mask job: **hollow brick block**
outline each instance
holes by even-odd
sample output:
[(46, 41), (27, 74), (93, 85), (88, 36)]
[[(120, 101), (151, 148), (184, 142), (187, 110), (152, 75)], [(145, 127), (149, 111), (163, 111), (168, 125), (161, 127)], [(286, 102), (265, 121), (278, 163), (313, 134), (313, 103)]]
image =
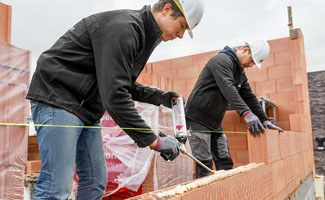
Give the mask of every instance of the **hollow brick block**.
[(222, 123), (240, 123), (240, 117), (236, 111), (232, 110), (231, 111), (227, 111), (223, 119)]
[(187, 56), (183, 57), (171, 59), (172, 69), (177, 69), (185, 67), (193, 66), (193, 56)]
[(185, 79), (196, 78), (200, 75), (199, 74), (198, 66), (189, 66), (191, 67), (187, 67), (179, 68), (177, 71), (178, 80), (179, 79)]
[(286, 37), (288, 38), (274, 39), (276, 40), (269, 40), (268, 42), (270, 46), (270, 51), (272, 52), (276, 52), (280, 51), (289, 50), (290, 48), (290, 38)]
[(276, 84), (275, 80), (269, 80), (271, 81), (267, 81), (255, 82), (256, 86), (256, 95), (259, 96), (267, 94), (272, 94), (276, 93)]
[(160, 61), (151, 63), (152, 65), (152, 72), (155, 73), (159, 72), (164, 71), (172, 70), (172, 61), (170, 60), (162, 60), (164, 61)]
[(283, 51), (275, 52), (275, 65), (279, 65), (290, 64), (291, 62), (291, 51), (287, 50), (289, 51)]
[(292, 78), (288, 78), (286, 79), (280, 79), (276, 80), (276, 89), (277, 93), (291, 92), (294, 91), (293, 80)]
[(251, 68), (253, 69), (249, 69), (245, 70), (245, 72), (249, 81), (251, 82), (264, 81), (268, 80), (268, 74), (267, 69), (269, 68), (260, 68), (262, 69), (255, 68)]
[(193, 55), (193, 65), (205, 65), (211, 58), (217, 54), (216, 51), (211, 51), (213, 52), (209, 52)]
[(282, 65), (278, 65), (270, 67), (267, 68), (268, 75), (268, 79), (270, 80), (274, 80), (290, 78), (292, 77), (292, 72), (291, 65), (289, 64), (284, 64)]

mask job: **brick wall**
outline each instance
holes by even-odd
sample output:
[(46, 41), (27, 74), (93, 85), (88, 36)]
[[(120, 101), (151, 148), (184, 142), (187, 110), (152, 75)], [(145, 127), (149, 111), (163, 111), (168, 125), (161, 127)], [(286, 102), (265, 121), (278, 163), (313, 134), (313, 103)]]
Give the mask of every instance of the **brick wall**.
[[(310, 100), (310, 106), (312, 125), (314, 148), (317, 148), (317, 143), (315, 140), (316, 137), (325, 137), (325, 109), (324, 111), (325, 105), (325, 71), (319, 71), (317, 72), (312, 72), (308, 73), (308, 80)], [(325, 176), (325, 162), (324, 151), (315, 151), (315, 160), (316, 170), (317, 174)]]
[(11, 41), (11, 6), (6, 5), (0, 2), (0, 40), (10, 43)]

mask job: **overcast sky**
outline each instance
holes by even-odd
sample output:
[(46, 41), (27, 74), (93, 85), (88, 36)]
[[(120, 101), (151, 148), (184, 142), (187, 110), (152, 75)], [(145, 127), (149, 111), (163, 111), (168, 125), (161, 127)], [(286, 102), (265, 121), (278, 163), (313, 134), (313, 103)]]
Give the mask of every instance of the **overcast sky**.
[[(204, 0), (205, 6), (205, 12), (202, 20), (198, 27), (193, 31), (195, 39), (191, 40), (186, 32), (183, 39), (162, 43), (155, 50), (149, 60), (149, 62), (178, 57), (221, 49), (226, 45), (235, 46), (241, 45), (243, 41), (258, 38), (264, 38), (268, 40), (280, 38), (289, 36), (287, 8), (288, 4), (292, 6), (294, 28), (301, 28), (304, 35), (307, 66), (308, 71), (316, 71), (325, 70), (325, 0), (228, 0), (224, 1), (216, 0)], [(45, 50), (52, 46), (55, 41), (71, 27), (82, 18), (98, 12), (110, 10), (126, 8), (133, 9), (140, 9), (143, 5), (155, 3), (158, 0), (96, 0), (96, 1), (84, 0), (0, 0), (2, 2), (12, 6), (12, 44), (21, 48), (26, 49), (31, 51), (31, 56), (32, 72), (35, 67), (36, 61), (40, 54)]]

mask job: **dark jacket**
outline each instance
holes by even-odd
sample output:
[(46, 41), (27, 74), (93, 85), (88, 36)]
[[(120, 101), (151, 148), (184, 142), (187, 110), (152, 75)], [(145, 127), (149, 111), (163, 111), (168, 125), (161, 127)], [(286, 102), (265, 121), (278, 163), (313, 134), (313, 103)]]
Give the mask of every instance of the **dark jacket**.
[(128, 129), (124, 130), (140, 147), (144, 147), (152, 143), (157, 138), (149, 127), (139, 115), (132, 100), (141, 101), (158, 105), (156, 100), (164, 91), (140, 85), (135, 81), (143, 69), (149, 57), (154, 49), (160, 42), (161, 31), (150, 10), (150, 6), (146, 6), (140, 10), (122, 10), (110, 11), (96, 14), (83, 19), (68, 31), (48, 50), (41, 54), (37, 62), (37, 67), (32, 79), (27, 99), (45, 103), (64, 109), (76, 115), (87, 125), (95, 124), (102, 116), (105, 108), (120, 127), (136, 128), (132, 130)]
[(221, 123), (224, 117), (226, 111), (229, 104), (241, 115), (246, 111), (250, 110), (259, 117), (261, 121), (268, 119), (261, 107), (251, 89), (247, 81), (247, 78), (244, 71), (240, 65), (234, 49), (227, 47), (225, 47), (221, 52), (209, 60), (209, 61), (203, 69), (196, 83), (192, 92), (189, 97), (186, 107), (186, 116), (188, 120), (196, 122), (212, 130), (222, 130)]

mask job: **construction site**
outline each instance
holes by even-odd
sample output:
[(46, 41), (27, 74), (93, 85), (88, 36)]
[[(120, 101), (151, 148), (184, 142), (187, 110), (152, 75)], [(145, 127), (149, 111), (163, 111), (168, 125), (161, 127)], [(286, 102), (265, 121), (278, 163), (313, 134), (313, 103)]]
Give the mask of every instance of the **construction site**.
[[(222, 121), (223, 132), (227, 137), (230, 155), (233, 161), (233, 168), (228, 170), (217, 170), (214, 163), (211, 175), (196, 179), (196, 158), (191, 159), (192, 151), (188, 140), (184, 145), (185, 153), (181, 149), (177, 159), (168, 162), (157, 152), (148, 147), (140, 148), (113, 119), (107, 112), (100, 118), (101, 132), (108, 177), (103, 199), (110, 200), (128, 199), (133, 200), (169, 199), (178, 200), (208, 200), (212, 199), (239, 200), (243, 199), (260, 200), (300, 199), (299, 200), (324, 199), (324, 117), (325, 71), (307, 73), (303, 29), (290, 27), (290, 8), (288, 36), (267, 41), (270, 47), (267, 59), (263, 61), (260, 69), (255, 66), (245, 71), (250, 88), (272, 123), (282, 128), (284, 132), (276, 130), (266, 129), (264, 133), (257, 136), (252, 135), (244, 118), (237, 113), (235, 109), (229, 107)], [(32, 199), (42, 165), (37, 137), (34, 131), (30, 105), (30, 101), (26, 99), (32, 77), (30, 51), (26, 49), (22, 49), (11, 44), (11, 24), (12, 6), (0, 3), (0, 108), (1, 112), (0, 121), (0, 200), (22, 199), (27, 200)], [(188, 99), (202, 71), (211, 58), (221, 52), (221, 48), (216, 50), (187, 56), (147, 63), (137, 79), (138, 83), (159, 88), (164, 91), (173, 91)], [(155, 134), (163, 131), (170, 136), (174, 135), (174, 122), (172, 110), (165, 107), (135, 101), (134, 105), (142, 119), (148, 124)], [(75, 171), (70, 199), (77, 199), (78, 177)]]

